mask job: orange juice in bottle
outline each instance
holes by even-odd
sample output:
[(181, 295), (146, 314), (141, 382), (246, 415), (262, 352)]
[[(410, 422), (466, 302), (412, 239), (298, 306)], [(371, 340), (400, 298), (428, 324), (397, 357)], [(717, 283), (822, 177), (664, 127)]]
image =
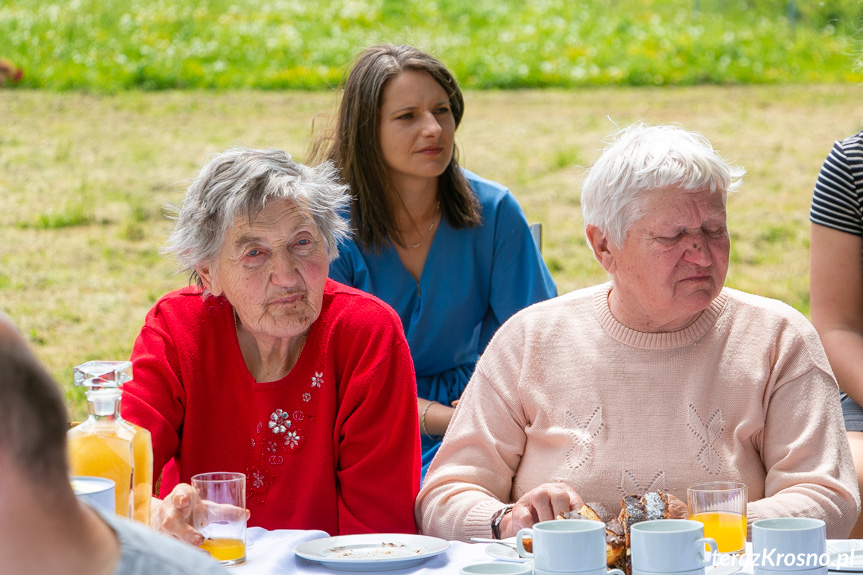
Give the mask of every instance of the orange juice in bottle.
[(84, 427), (84, 423), (70, 430), (68, 440), (71, 471), (72, 475), (104, 477), (115, 482), (115, 513), (126, 518), (131, 516), (131, 506), (133, 471), (133, 463), (131, 447), (131, 438), (134, 432), (103, 425)]
[(107, 478), (115, 481), (116, 514), (149, 524), (150, 503), (152, 487), (152, 446), (149, 432), (123, 420), (120, 414), (121, 385), (131, 379), (131, 362), (94, 361), (75, 367), (75, 384), (87, 387), (89, 417), (84, 423), (69, 430), (68, 441), (71, 470), (74, 475), (87, 475)]
[(150, 524), (150, 516), (153, 485), (153, 462), (152, 441), (150, 432), (144, 428), (131, 423), (125, 422), (136, 431), (132, 441), (133, 461), (133, 507), (132, 518), (146, 525)]

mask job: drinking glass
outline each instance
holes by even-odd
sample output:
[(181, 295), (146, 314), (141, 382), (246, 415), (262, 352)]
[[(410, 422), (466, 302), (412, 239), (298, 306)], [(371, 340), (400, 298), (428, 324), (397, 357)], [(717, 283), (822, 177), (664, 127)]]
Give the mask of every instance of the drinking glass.
[(208, 513), (200, 530), (205, 539), (201, 547), (206, 550), (223, 565), (233, 565), (244, 563), (246, 559), (246, 523), (245, 492), (246, 476), (241, 473), (219, 472), (196, 474), (191, 479), (192, 486), (199, 494)]
[(747, 486), (739, 482), (718, 481), (693, 485), (687, 489), (688, 518), (704, 523), (704, 536), (716, 540), (719, 553), (739, 553), (745, 551), (747, 528)]

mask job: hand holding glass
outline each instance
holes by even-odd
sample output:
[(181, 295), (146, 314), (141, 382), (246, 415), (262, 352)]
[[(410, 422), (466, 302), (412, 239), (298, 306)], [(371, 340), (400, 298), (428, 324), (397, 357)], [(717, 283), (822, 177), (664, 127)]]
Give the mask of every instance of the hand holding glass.
[(747, 489), (745, 484), (737, 482), (718, 481), (693, 485), (687, 489), (687, 499), (689, 518), (704, 523), (704, 535), (715, 540), (720, 553), (736, 553), (745, 551), (747, 528), (746, 512), (747, 500)]
[(223, 565), (233, 565), (245, 562), (246, 556), (246, 538), (245, 475), (241, 473), (214, 472), (195, 475), (191, 480), (192, 487), (198, 492), (206, 510), (206, 517), (201, 521), (202, 525), (195, 525), (204, 537), (204, 541), (201, 547), (206, 550)]

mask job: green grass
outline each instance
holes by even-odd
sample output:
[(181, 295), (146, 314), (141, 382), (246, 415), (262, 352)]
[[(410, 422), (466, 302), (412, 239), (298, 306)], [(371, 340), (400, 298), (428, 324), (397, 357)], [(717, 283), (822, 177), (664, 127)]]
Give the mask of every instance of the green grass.
[[(334, 92), (126, 92), (111, 96), (22, 90), (0, 91), (0, 108), (6, 112), (0, 128), (0, 308), (12, 317), (57, 379), (65, 384), (74, 419), (84, 414), (81, 393), (71, 389), (72, 367), (91, 359), (127, 359), (146, 313), (160, 295), (187, 284), (187, 277), (174, 274), (175, 262), (158, 254), (171, 228), (162, 207), (181, 200), (186, 185), (210, 154), (238, 144), (286, 149), (302, 160), (309, 142), (313, 120), (320, 122), (337, 101)], [(465, 120), (457, 135), (465, 167), (511, 187), (530, 220), (544, 223), (544, 255), (562, 294), (607, 279), (585, 245), (579, 201), (583, 169), (597, 158), (604, 138), (616, 127), (633, 121), (676, 122), (705, 134), (726, 157), (748, 169), (742, 191), (728, 199), (733, 252), (727, 285), (782, 300), (808, 314), (808, 208), (816, 175), (833, 142), (861, 128), (859, 86), (794, 85), (655, 88), (599, 88), (568, 90), (467, 91)]]
[(848, 65), (858, 51), (863, 8), (858, 0), (827, 0), (815, 3), (796, 0), (476, 0), (218, 0), (8, 0), (0, 5), (0, 57), (7, 57), (26, 70), (21, 87), (60, 90), (83, 90), (108, 93), (129, 89), (320, 89), (337, 85), (351, 58), (364, 47), (378, 42), (409, 43), (433, 52), (452, 68), (466, 88), (526, 88), (624, 85), (639, 86), (713, 84), (860, 82), (863, 77)]
[(678, 123), (703, 133), (730, 159), (748, 169), (743, 191), (729, 200), (732, 252), (728, 285), (785, 301), (808, 315), (808, 205), (817, 172), (833, 141), (858, 131), (861, 72), (854, 67), (863, 27), (861, 0), (475, 0), (7, 0), (0, 4), (0, 56), (24, 68), (24, 80), (0, 93), (0, 308), (10, 314), (67, 392), (73, 419), (83, 416), (82, 393), (70, 387), (73, 366), (91, 359), (126, 359), (146, 312), (161, 295), (187, 283), (158, 252), (169, 230), (163, 205), (181, 200), (185, 186), (209, 155), (234, 145), (283, 148), (302, 160), (314, 129), (336, 105), (335, 87), (355, 54), (374, 42), (409, 43), (434, 53), (452, 69), (466, 91), (466, 115), (458, 136), (465, 167), (511, 187), (531, 220), (544, 223), (544, 255), (561, 293), (606, 280), (584, 241), (578, 195), (584, 168), (597, 158), (602, 139), (617, 126), (636, 120)]

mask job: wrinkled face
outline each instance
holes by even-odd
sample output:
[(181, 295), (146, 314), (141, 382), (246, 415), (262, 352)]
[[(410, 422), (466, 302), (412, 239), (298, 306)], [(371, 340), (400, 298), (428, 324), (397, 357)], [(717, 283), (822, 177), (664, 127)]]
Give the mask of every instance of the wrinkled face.
[(644, 214), (628, 231), (622, 246), (618, 247), (609, 242), (607, 261), (602, 264), (614, 279), (610, 300), (613, 314), (624, 324), (641, 331), (673, 331), (689, 325), (718, 295), (723, 287), (728, 267), (730, 240), (726, 224), (726, 209), (721, 194), (704, 191), (693, 192), (670, 189), (650, 191), (645, 197)]
[(274, 338), (290, 338), (304, 333), (320, 314), (328, 268), (327, 250), (323, 239), (310, 215), (289, 200), (272, 201), (250, 221), (247, 216), (240, 216), (228, 230), (222, 247), (213, 265), (199, 266), (198, 271), (206, 287), (215, 295), (224, 295), (234, 307), (244, 328), (261, 341)]
[(390, 170), (393, 181), (398, 188), (405, 184), (406, 180), (436, 178), (441, 175), (451, 161), (454, 143), (455, 121), (446, 92), (427, 72), (408, 70), (388, 80), (383, 90), (379, 119), (379, 140), (384, 161)]

